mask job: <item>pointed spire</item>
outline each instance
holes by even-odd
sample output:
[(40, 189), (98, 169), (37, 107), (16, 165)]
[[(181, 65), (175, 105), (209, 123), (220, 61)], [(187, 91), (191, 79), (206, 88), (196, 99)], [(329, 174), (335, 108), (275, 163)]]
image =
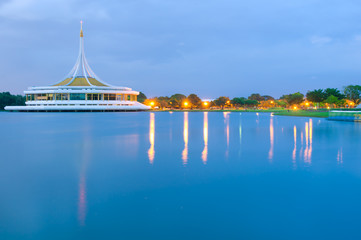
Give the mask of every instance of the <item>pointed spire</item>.
[(83, 37), (83, 32), (82, 27), (83, 21), (81, 20), (80, 22), (81, 24), (80, 37)]
[(82, 27), (83, 21), (80, 21), (81, 25), (79, 47), (79, 54), (76, 62), (73, 68), (66, 77), (65, 80), (63, 80), (54, 85), (55, 86), (98, 86), (102, 87), (107, 86), (105, 87), (110, 86), (110, 85), (100, 80), (91, 69), (85, 57), (84, 48), (84, 44), (83, 31)]

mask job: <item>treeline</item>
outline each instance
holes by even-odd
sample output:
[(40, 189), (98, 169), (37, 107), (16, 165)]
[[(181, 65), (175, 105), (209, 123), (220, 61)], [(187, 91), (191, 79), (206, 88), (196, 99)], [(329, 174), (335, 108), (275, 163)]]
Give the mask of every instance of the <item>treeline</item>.
[(0, 94), (0, 110), (4, 110), (5, 106), (20, 106), (25, 105), (25, 96), (19, 95), (13, 95), (8, 92), (3, 92), (1, 93)]
[(317, 89), (309, 91), (305, 95), (299, 92), (284, 95), (277, 99), (268, 95), (263, 95), (256, 93), (252, 94), (246, 98), (244, 97), (237, 97), (230, 99), (229, 97), (223, 96), (211, 101), (203, 101), (195, 94), (191, 94), (188, 96), (181, 94), (175, 94), (169, 97), (165, 96), (157, 97), (149, 99), (142, 93), (138, 96), (138, 101), (150, 106), (163, 109), (167, 108), (176, 109), (204, 109), (213, 107), (222, 109), (226, 107), (245, 108), (327, 108), (333, 108), (356, 107), (361, 101), (361, 86), (357, 85), (350, 85), (345, 87), (342, 91), (336, 88)]

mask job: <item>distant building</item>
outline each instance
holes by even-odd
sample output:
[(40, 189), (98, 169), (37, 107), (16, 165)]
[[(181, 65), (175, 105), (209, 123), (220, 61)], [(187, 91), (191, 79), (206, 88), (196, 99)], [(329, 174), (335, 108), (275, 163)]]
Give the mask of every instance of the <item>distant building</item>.
[(83, 31), (81, 26), (80, 35), (80, 45), (79, 54), (75, 65), (68, 75), (62, 80), (50, 86), (30, 87), (24, 92), (26, 96), (26, 106), (6, 106), (4, 110), (15, 111), (101, 111), (137, 111), (151, 109), (149, 107), (137, 102), (137, 97), (140, 93), (127, 87), (123, 87), (113, 86), (100, 80), (94, 73), (89, 66), (85, 57), (84, 50), (84, 44)]

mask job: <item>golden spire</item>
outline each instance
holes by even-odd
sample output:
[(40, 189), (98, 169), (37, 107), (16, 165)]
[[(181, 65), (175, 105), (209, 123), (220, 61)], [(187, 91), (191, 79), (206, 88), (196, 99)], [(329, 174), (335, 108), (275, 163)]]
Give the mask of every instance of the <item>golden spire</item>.
[(82, 27), (83, 21), (81, 20), (80, 22), (81, 24), (80, 37), (83, 37), (83, 32)]

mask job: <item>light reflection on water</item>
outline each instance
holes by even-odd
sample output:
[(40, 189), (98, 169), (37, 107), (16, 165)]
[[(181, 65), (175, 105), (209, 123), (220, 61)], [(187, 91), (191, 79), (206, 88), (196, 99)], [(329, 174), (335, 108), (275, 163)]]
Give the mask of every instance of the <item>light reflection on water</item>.
[(188, 112), (184, 112), (184, 119), (183, 134), (184, 144), (184, 148), (182, 152), (182, 155), (183, 165), (186, 165), (188, 161)]
[(227, 147), (225, 155), (227, 159), (228, 158), (229, 152), (229, 133), (230, 135), (229, 130), (229, 116), (230, 112), (223, 112), (224, 120), (226, 127), (225, 131), (226, 133), (226, 139)]
[(150, 147), (148, 151), (148, 156), (150, 165), (151, 164), (153, 164), (155, 152), (154, 148), (155, 132), (155, 118), (154, 113), (150, 113), (150, 120), (149, 133), (149, 137)]
[[(195, 112), (145, 113), (83, 114), (23, 114), (0, 113), (0, 130), (5, 138), (0, 138), (2, 157), (0, 161), (0, 230), (0, 239), (22, 239), (29, 235), (34, 239), (51, 239), (55, 232), (59, 239), (97, 239), (111, 235), (110, 239), (192, 239), (196, 235), (206, 239), (267, 239), (284, 234), (283, 239), (310, 239), (314, 236), (322, 236), (329, 239), (358, 239), (358, 217), (361, 213), (359, 205), (361, 198), (358, 189), (361, 184), (361, 138), (361, 126), (354, 123), (332, 122), (321, 119), (282, 117), (259, 113), (233, 113)], [(303, 231), (310, 222), (325, 223), (322, 227)], [(199, 232), (191, 226), (198, 226)], [(145, 231), (133, 231), (140, 228)]]
[(270, 147), (269, 151), (268, 158), (272, 163), (273, 156), (274, 152), (273, 154), (274, 148), (274, 130), (273, 121), (273, 117), (271, 114), (270, 121)]
[(296, 167), (296, 158), (297, 142), (297, 128), (295, 125), (293, 129), (294, 137), (294, 146), (292, 154), (293, 166)]
[(203, 115), (204, 115), (203, 128), (203, 134), (204, 144), (204, 148), (202, 152), (202, 160), (205, 165), (207, 163), (208, 147), (208, 112), (204, 112)]

